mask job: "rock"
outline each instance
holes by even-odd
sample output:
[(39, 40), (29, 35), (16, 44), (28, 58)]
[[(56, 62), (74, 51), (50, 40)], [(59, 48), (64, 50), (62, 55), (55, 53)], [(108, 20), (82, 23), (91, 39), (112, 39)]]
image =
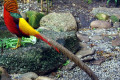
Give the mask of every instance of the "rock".
[(91, 49), (85, 49), (87, 50), (84, 49), (79, 51), (76, 53), (76, 55), (79, 59), (80, 58), (90, 55), (93, 55), (95, 51)]
[(64, 31), (68, 31), (77, 30), (77, 25), (75, 19), (71, 13), (49, 13), (49, 14), (43, 17), (40, 22), (40, 26), (45, 27), (51, 30), (58, 31), (56, 32)]
[(106, 60), (105, 59), (105, 58), (101, 58), (99, 59), (94, 61), (91, 63), (95, 65), (99, 65)]
[[(31, 79), (27, 77), (20, 77), (22, 78), (18, 78), (18, 80), (34, 80), (36, 79)], [(16, 79), (15, 78), (15, 80), (16, 80)]]
[(108, 20), (109, 16), (106, 14), (102, 13), (98, 13), (94, 16), (99, 20)]
[(85, 43), (81, 42), (79, 43), (83, 50), (84, 48), (85, 50), (88, 49), (88, 45)]
[(92, 8), (94, 9), (90, 12), (93, 13), (95, 15), (98, 13), (103, 13), (108, 15), (109, 16), (116, 14), (115, 15), (117, 14), (118, 16), (120, 13), (120, 8), (109, 8), (103, 7), (99, 7), (97, 8)]
[(94, 20), (96, 21), (92, 21), (90, 24), (91, 28), (105, 28), (106, 29), (111, 27), (111, 23), (106, 21)]
[(100, 40), (104, 38), (101, 36), (96, 35), (96, 36), (91, 37), (90, 39), (94, 41), (96, 40)]
[(67, 65), (62, 67), (62, 70), (70, 70), (74, 68), (76, 64), (75, 63), (70, 61), (71, 62)]
[(28, 21), (31, 26), (36, 29), (37, 28), (41, 25), (39, 23), (41, 19), (44, 15), (45, 14), (41, 13), (33, 11), (27, 11), (26, 14), (29, 19)]
[(78, 31), (76, 34), (79, 40), (84, 42), (88, 42), (90, 40), (88, 36), (80, 33)]
[(105, 42), (113, 40), (108, 36), (105, 36), (103, 39)]
[(120, 22), (115, 22), (114, 24), (113, 22), (113, 27), (120, 27)]
[(91, 56), (90, 56), (83, 58), (82, 61), (85, 62), (89, 62), (95, 60), (95, 58)]
[(0, 80), (11, 80), (9, 75), (6, 70), (2, 67), (0, 67)]
[(34, 80), (39, 77), (38, 76), (36, 73), (32, 72), (28, 72), (28, 73), (21, 74), (20, 77), (25, 78), (34, 79)]
[[(1, 66), (5, 66), (6, 69), (9, 70), (9, 73), (19, 73), (34, 72), (41, 75), (44, 74), (46, 74), (53, 71), (54, 70), (59, 68), (59, 66), (61, 66), (65, 61), (66, 63), (66, 58), (62, 53), (60, 54), (47, 44), (40, 40), (38, 40), (36, 44), (34, 44), (26, 43), (25, 46), (21, 46), (21, 47), (15, 50), (8, 49), (4, 48), (4, 52), (3, 55), (0, 55), (0, 64)], [(62, 45), (66, 47), (66, 48), (74, 53), (78, 50), (77, 49), (76, 46), (79, 45), (78, 40), (75, 34), (75, 31), (65, 32), (57, 32), (45, 30), (41, 30), (40, 33), (45, 35), (45, 36), (50, 38), (56, 41)], [(0, 51), (1, 53), (1, 48)]]
[(114, 14), (114, 16), (116, 16), (119, 20), (120, 18), (120, 14)]
[(35, 80), (55, 80), (44, 76), (40, 76)]
[(114, 40), (112, 40), (112, 46), (119, 46), (120, 44), (120, 37), (118, 37)]

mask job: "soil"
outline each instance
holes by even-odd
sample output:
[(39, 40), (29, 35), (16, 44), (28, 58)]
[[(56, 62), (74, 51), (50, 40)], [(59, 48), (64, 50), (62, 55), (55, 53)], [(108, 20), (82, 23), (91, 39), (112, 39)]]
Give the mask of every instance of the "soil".
[(115, 3), (113, 2), (115, 1), (112, 1), (108, 4), (110, 5), (107, 5), (107, 1), (105, 0), (93, 0), (91, 4), (88, 3), (87, 0), (86, 1), (84, 0), (57, 0), (53, 1), (53, 7), (52, 11), (57, 12), (71, 12), (75, 18), (77, 22), (78, 28), (88, 28), (90, 23), (92, 23), (90, 22), (96, 19), (94, 18), (93, 14), (90, 13), (93, 8), (102, 7), (111, 7), (109, 8), (114, 7), (116, 7)]

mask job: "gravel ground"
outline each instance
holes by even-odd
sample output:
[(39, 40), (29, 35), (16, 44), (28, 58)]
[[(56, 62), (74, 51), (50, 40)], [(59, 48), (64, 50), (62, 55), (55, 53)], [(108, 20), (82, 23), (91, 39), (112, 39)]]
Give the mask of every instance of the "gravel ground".
[[(111, 59), (113, 60), (106, 61), (100, 65), (93, 65), (87, 64), (89, 68), (90, 67), (93, 71), (93, 73), (94, 71), (97, 76), (98, 76), (99, 80), (120, 80), (120, 59)], [(58, 80), (91, 80), (87, 74), (78, 67), (75, 67), (73, 70), (69, 71), (63, 71), (59, 72), (64, 76), (62, 76), (59, 78), (58, 79), (56, 78)]]
[[(105, 62), (104, 62), (100, 65), (94, 65), (90, 62), (91, 63), (86, 63), (93, 71), (97, 76), (98, 76), (99, 80), (120, 80), (120, 52), (118, 51), (111, 51), (114, 49), (120, 49), (120, 47), (118, 46), (114, 47), (116, 46), (112, 46), (111, 42), (112, 38), (114, 41), (114, 37), (116, 36), (109, 38), (109, 41), (108, 38), (106, 42), (106, 39), (98, 40), (91, 40), (85, 43), (89, 44), (87, 45), (93, 44), (97, 45), (93, 47), (87, 46), (92, 49), (106, 52), (115, 54), (117, 56), (115, 57), (110, 57), (105, 60)], [(61, 74), (61, 77), (56, 80), (91, 80), (87, 74), (78, 67), (75, 67), (73, 70), (67, 71), (68, 70), (64, 71), (60, 71), (59, 74)], [(92, 30), (82, 31), (82, 30), (78, 32), (84, 34), (89, 35), (89, 37), (96, 36), (96, 35), (99, 36), (97, 35), (101, 36), (101, 34), (116, 34), (117, 32), (117, 28), (109, 28), (111, 29), (106, 29)], [(96, 54), (95, 53), (94, 58), (98, 58)]]

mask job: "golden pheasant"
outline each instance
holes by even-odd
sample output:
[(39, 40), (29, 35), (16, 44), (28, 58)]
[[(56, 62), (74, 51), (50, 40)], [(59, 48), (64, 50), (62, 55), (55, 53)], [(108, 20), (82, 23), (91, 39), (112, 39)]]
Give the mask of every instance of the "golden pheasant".
[(7, 28), (10, 32), (17, 35), (18, 39), (17, 46), (14, 48), (12, 49), (16, 49), (21, 46), (21, 41), (22, 37), (27, 37), (31, 36), (31, 35), (36, 37), (37, 38), (42, 40), (48, 44), (49, 45), (56, 49), (56, 51), (60, 52), (59, 51), (54, 45), (53, 45), (48, 42), (50, 41), (47, 41), (43, 36), (42, 37), (40, 33), (30, 26), (28, 22), (23, 18), (22, 17), (19, 12), (18, 9), (18, 5), (16, 0), (4, 0), (4, 21)]

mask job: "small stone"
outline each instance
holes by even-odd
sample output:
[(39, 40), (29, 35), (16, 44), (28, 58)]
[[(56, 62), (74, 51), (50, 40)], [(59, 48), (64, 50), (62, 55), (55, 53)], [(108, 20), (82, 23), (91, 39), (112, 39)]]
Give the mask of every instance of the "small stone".
[(95, 60), (94, 57), (89, 56), (84, 58), (81, 60), (84, 62), (89, 62)]
[(106, 36), (102, 39), (106, 42), (113, 40), (109, 37), (107, 36)]
[(101, 13), (99, 13), (94, 16), (99, 20), (108, 20), (109, 16), (107, 14)]
[(72, 2), (72, 6), (75, 6), (74, 2), (73, 4)]
[(75, 65), (75, 63), (73, 62), (71, 62), (67, 65), (62, 67), (62, 70), (71, 70)]
[(96, 50), (88, 49), (84, 50), (86, 49), (84, 49), (79, 51), (76, 53), (76, 55), (79, 59), (80, 58), (90, 55), (93, 55), (95, 51)]
[(36, 73), (32, 72), (28, 72), (28, 73), (21, 74), (20, 76), (24, 78), (25, 77), (30, 79), (34, 79), (38, 78), (38, 75)]
[(104, 38), (100, 36), (94, 36), (89, 39), (96, 41), (94, 40), (100, 40)]
[(103, 29), (111, 28), (111, 23), (106, 21), (94, 20), (96, 21), (92, 21), (90, 24), (91, 28), (105, 28)]
[(120, 15), (118, 14), (113, 14), (119, 19), (120, 19)]
[(87, 49), (88, 45), (85, 43), (81, 42), (79, 43), (82, 48), (83, 49)]
[(18, 80), (33, 80), (27, 77), (21, 77), (23, 78), (18, 78)]
[(40, 76), (36, 79), (34, 80), (55, 80), (44, 76)]
[(114, 40), (112, 40), (112, 46), (119, 46), (120, 44), (120, 37), (118, 37)]
[(93, 31), (96, 32), (94, 33), (100, 34), (106, 31), (104, 30), (106, 29), (97, 29)]
[(99, 65), (106, 60), (105, 59), (105, 58), (101, 58), (99, 59), (94, 61), (91, 63), (95, 65)]
[(115, 22), (114, 24), (113, 22), (113, 27), (120, 27), (120, 22)]
[(83, 35), (83, 34), (77, 32), (76, 34), (79, 40), (81, 41), (88, 42), (89, 41), (89, 37), (87, 35)]
[(2, 67), (0, 67), (0, 80), (11, 80), (9, 75), (6, 70)]

